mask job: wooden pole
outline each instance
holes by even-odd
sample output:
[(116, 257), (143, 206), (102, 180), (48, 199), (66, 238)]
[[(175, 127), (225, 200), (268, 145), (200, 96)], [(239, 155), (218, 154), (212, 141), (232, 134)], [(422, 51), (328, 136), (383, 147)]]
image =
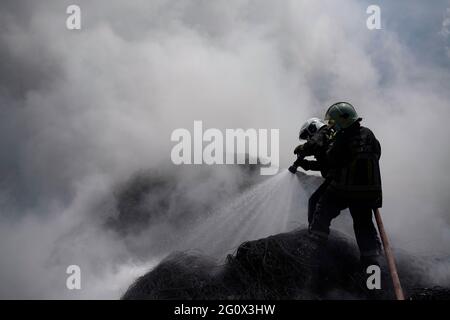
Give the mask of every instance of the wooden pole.
[(401, 285), (397, 270), (394, 256), (390, 246), (388, 238), (384, 228), (379, 209), (374, 209), (375, 217), (383, 245), (388, 266), (393, 283), (395, 293), (397, 300), (405, 300), (404, 294)]

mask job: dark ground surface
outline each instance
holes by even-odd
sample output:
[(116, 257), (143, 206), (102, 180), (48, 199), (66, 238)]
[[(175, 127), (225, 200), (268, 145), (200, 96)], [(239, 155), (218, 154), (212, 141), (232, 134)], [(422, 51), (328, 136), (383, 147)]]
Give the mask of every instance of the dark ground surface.
[[(326, 245), (310, 238), (306, 229), (301, 228), (290, 232), (276, 235), (263, 239), (243, 243), (234, 254), (227, 257), (224, 264), (218, 265), (212, 260), (206, 257), (185, 252), (173, 253), (152, 270), (138, 279), (129, 288), (121, 299), (296, 299), (394, 299), (391, 281), (384, 260), (382, 262), (381, 290), (368, 290), (366, 285), (367, 275), (360, 265), (358, 250), (354, 241), (342, 234), (333, 231)], [(401, 252), (396, 252), (398, 270), (406, 297), (414, 300), (450, 299), (450, 288), (431, 286), (426, 279), (426, 262)]]

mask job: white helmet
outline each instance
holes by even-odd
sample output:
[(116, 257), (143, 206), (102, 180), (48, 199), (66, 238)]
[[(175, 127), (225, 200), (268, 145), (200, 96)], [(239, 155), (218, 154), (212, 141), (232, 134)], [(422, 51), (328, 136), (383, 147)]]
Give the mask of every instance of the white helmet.
[(323, 121), (318, 118), (310, 118), (302, 125), (299, 134), (299, 139), (302, 140), (306, 140), (309, 138), (321, 128), (326, 125)]

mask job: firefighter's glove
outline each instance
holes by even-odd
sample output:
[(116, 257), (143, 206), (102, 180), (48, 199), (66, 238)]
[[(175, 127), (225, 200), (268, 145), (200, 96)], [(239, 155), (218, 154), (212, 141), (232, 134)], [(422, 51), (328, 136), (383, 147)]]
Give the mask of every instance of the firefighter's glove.
[(291, 174), (296, 174), (297, 170), (297, 167), (294, 165), (293, 165), (288, 168), (289, 172), (293, 173)]

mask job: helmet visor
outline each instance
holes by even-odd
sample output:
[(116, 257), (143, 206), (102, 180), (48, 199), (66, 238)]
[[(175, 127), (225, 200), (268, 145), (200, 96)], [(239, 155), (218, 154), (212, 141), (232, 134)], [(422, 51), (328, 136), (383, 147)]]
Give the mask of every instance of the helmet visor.
[(304, 130), (300, 133), (299, 138), (301, 140), (308, 140), (308, 139), (310, 135), (308, 131), (306, 130)]

